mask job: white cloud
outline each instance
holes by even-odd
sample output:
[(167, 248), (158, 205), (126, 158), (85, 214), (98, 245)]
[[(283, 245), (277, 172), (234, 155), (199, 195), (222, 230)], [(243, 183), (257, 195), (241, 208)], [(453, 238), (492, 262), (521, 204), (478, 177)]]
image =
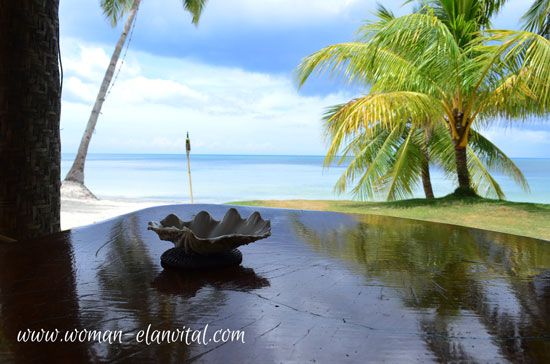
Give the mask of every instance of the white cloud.
[[(110, 56), (107, 52), (111, 52), (112, 48), (107, 50), (99, 46), (84, 46), (73, 39), (63, 39), (62, 46), (62, 62), (64, 74), (64, 97), (68, 98), (75, 101), (90, 102), (95, 100), (100, 83), (103, 78), (110, 61)], [(125, 76), (137, 76), (141, 71), (138, 64), (133, 60), (124, 60), (123, 68)], [(118, 74), (118, 67), (115, 74)]]
[(79, 78), (74, 76), (64, 78), (63, 93), (64, 97), (69, 99), (86, 103), (89, 103), (94, 101), (96, 97), (97, 91), (96, 85), (92, 83), (86, 82)]
[(143, 76), (137, 76), (119, 81), (113, 88), (113, 97), (117, 102), (137, 104), (147, 102), (172, 104), (176, 105), (191, 104), (195, 102), (203, 103), (208, 101), (208, 97), (204, 94), (193, 89), (181, 83), (172, 80), (152, 78), (148, 78)]
[[(185, 131), (191, 131), (195, 153), (323, 154), (325, 149), (322, 142), (320, 120), (325, 107), (344, 101), (351, 96), (339, 93), (331, 94), (323, 97), (299, 95), (290, 75), (272, 75), (246, 71), (236, 68), (213, 66), (190, 60), (172, 59), (131, 52), (128, 63), (135, 65), (129, 69), (123, 67), (118, 80), (105, 103), (91, 146), (92, 152), (120, 152), (167, 153), (183, 151)], [(65, 63), (72, 65), (66, 71), (66, 81), (62, 116), (63, 138), (63, 151), (70, 152), (75, 151), (102, 77), (89, 82), (89, 73), (101, 64), (97, 60), (103, 58), (97, 46), (82, 45), (65, 52)]]
[[(62, 57), (64, 71), (68, 74), (73, 74), (88, 81), (91, 80), (101, 80), (109, 63), (109, 57), (103, 49), (98, 47), (81, 47), (77, 45), (78, 53), (77, 57)], [(75, 43), (70, 45), (75, 47)], [(75, 50), (71, 49), (71, 54)]]

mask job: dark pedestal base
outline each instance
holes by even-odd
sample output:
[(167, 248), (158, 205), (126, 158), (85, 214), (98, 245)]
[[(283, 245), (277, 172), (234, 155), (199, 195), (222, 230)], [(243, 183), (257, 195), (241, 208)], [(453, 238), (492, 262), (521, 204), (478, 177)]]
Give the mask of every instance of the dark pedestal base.
[(194, 270), (218, 268), (234, 266), (238, 266), (242, 261), (242, 253), (237, 249), (222, 253), (209, 255), (186, 254), (181, 248), (173, 248), (164, 252), (161, 256), (161, 264), (164, 269), (175, 269)]

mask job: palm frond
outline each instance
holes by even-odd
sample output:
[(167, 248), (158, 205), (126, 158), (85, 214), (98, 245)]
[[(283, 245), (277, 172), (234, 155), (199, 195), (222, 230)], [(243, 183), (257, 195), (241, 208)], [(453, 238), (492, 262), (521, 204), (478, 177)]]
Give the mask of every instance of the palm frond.
[(471, 129), (470, 148), (491, 171), (499, 172), (513, 179), (525, 192), (529, 192), (530, 188), (527, 180), (517, 165), (499, 148), (493, 143), (477, 131)]
[(394, 200), (411, 196), (419, 183), (423, 156), (419, 142), (419, 135), (423, 134), (420, 129), (416, 128), (409, 123), (404, 123), (388, 129), (378, 125), (374, 127), (374, 131), (369, 136), (362, 134), (351, 140), (343, 151), (347, 167), (335, 185), (335, 191), (339, 193), (345, 192), (352, 183), (356, 185), (350, 190), (356, 198), (363, 200), (384, 197), (388, 200)]
[(369, 75), (367, 66), (370, 62), (369, 52), (372, 47), (369, 44), (360, 42), (350, 42), (332, 45), (324, 48), (303, 59), (297, 68), (296, 73), (299, 87), (304, 84), (314, 71), (319, 75), (327, 73), (331, 76), (344, 77), (348, 82), (352, 83), (358, 81), (368, 84), (371, 80)]
[(103, 10), (104, 15), (108, 18), (112, 26), (115, 26), (118, 22), (126, 13), (126, 12), (130, 10), (134, 3), (134, 0), (101, 0), (100, 5)]
[[(506, 119), (520, 118), (524, 119), (534, 115), (542, 115), (550, 112), (550, 41), (534, 33), (524, 31), (490, 30), (482, 44), (477, 45), (471, 49), (478, 54), (469, 64), (463, 73), (470, 74), (474, 85), (470, 91), (471, 98), (469, 107), (475, 110), (474, 116), (478, 114), (483, 117), (500, 117)], [(504, 96), (511, 102), (507, 103), (500, 102)]]
[(372, 85), (377, 89), (388, 91), (393, 89), (422, 91), (429, 94), (442, 95), (443, 91), (440, 84), (434, 80), (432, 73), (434, 69), (425, 64), (417, 64), (412, 60), (402, 56), (398, 52), (388, 48), (378, 47), (370, 43), (355, 42), (337, 44), (326, 47), (304, 59), (296, 70), (298, 83), (301, 87), (314, 72), (318, 75), (327, 74), (332, 77), (341, 77), (351, 84), (356, 83), (363, 85)]
[(376, 9), (373, 13), (375, 17), (374, 20), (368, 20), (364, 22), (365, 26), (358, 29), (357, 33), (361, 39), (365, 40), (369, 38), (369, 34), (365, 34), (365, 29), (368, 29), (370, 33), (374, 34), (380, 29), (384, 27), (390, 21), (396, 18), (395, 14), (389, 9), (382, 4), (378, 2), (376, 4)]
[(396, 18), (394, 13), (382, 4), (377, 2), (377, 8), (375, 14), (379, 21), (386, 22), (390, 21)]
[(446, 27), (435, 16), (428, 14), (413, 14), (384, 22), (382, 27), (378, 26), (373, 37), (362, 41), (338, 44), (327, 47), (304, 59), (297, 69), (298, 84), (302, 86), (315, 70), (319, 74), (327, 73), (333, 76), (344, 77), (349, 83), (358, 81), (364, 84), (370, 84), (379, 91), (402, 90), (414, 90), (442, 97), (444, 88), (446, 92), (457, 87), (457, 63), (461, 57), (461, 51)]
[[(399, 130), (402, 126), (397, 126), (393, 130), (389, 130), (380, 128), (378, 133), (369, 138), (364, 135), (359, 135), (355, 140), (351, 141), (343, 152), (343, 158), (353, 156), (344, 172), (338, 180), (334, 188), (336, 192), (341, 193), (345, 192), (348, 188), (349, 184), (355, 182), (359, 176), (364, 175), (363, 182), (359, 182), (354, 190), (356, 195), (374, 197), (380, 188), (377, 183), (385, 173), (385, 167), (391, 164), (390, 158), (397, 143), (400, 137)], [(345, 161), (342, 159), (341, 164)]]
[(399, 50), (401, 54), (407, 54), (410, 59), (415, 59), (415, 56), (421, 56), (425, 63), (428, 59), (438, 66), (440, 61), (436, 59), (436, 56), (443, 57), (448, 61), (454, 59), (460, 59), (461, 55), (461, 50), (452, 34), (444, 23), (436, 16), (432, 13), (421, 14), (416, 13), (396, 18), (390, 21), (381, 29), (377, 33), (372, 39), (373, 43), (379, 47)]
[(355, 158), (363, 159), (362, 163), (368, 165), (361, 177), (357, 182), (356, 186), (351, 191), (355, 197), (361, 200), (365, 200), (369, 198), (376, 198), (377, 196), (384, 187), (384, 179), (394, 162), (395, 158), (395, 152), (400, 143), (402, 136), (403, 126), (399, 125), (392, 128), (390, 133), (385, 138), (381, 138), (383, 142), (378, 149), (372, 149), (369, 154), (360, 154)]
[(418, 185), (419, 178), (421, 173), (421, 161), (423, 157), (419, 145), (414, 142), (414, 137), (416, 130), (413, 125), (409, 130), (405, 140), (401, 144), (396, 153), (395, 161), (390, 171), (386, 177), (388, 181), (387, 195), (386, 199), (391, 201), (405, 198), (411, 196)]
[(414, 92), (400, 91), (402, 92), (390, 92), (377, 94), (373, 93), (346, 103), (327, 119), (325, 123), (325, 128), (332, 137), (332, 142), (329, 149), (328, 154), (336, 153), (347, 136), (352, 136), (357, 133), (363, 132), (368, 134), (372, 131), (371, 127), (379, 124), (390, 128), (396, 125), (401, 124), (409, 120), (438, 120), (444, 112), (440, 101), (428, 95)]
[(201, 15), (205, 7), (208, 0), (183, 0), (183, 5), (186, 11), (187, 10), (192, 16), (192, 23), (196, 25), (198, 25)]
[(525, 14), (523, 15), (522, 20), (525, 30), (537, 33), (544, 37), (548, 39), (550, 36), (550, 0), (535, 0), (531, 6)]
[(495, 197), (499, 199), (504, 199), (505, 195), (500, 185), (494, 178), (480, 159), (472, 149), (468, 147), (467, 151), (468, 161), (468, 167), (472, 180), (474, 190), (479, 194), (488, 197)]
[[(100, 0), (100, 5), (103, 10), (104, 14), (110, 21), (114, 27), (118, 22), (131, 8), (134, 4), (135, 0)], [(198, 25), (202, 12), (208, 0), (183, 0), (184, 9), (188, 11), (192, 16), (192, 24)]]

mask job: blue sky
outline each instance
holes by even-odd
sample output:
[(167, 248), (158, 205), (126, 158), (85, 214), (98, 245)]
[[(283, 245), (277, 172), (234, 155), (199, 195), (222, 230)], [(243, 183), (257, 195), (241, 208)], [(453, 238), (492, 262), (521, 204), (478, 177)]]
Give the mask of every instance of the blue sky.
[[(178, 0), (143, 0), (128, 53), (117, 80), (106, 102), (90, 147), (92, 153), (183, 153), (185, 131), (191, 132), (194, 153), (215, 154), (324, 154), (326, 147), (319, 121), (325, 107), (355, 97), (362, 90), (352, 90), (335, 80), (316, 79), (297, 91), (292, 72), (302, 58), (326, 45), (353, 39), (355, 30), (365, 20), (371, 18), (377, 2), (368, 0), (210, 0), (198, 28), (193, 26)], [(62, 152), (75, 152), (100, 83), (122, 26), (113, 29), (101, 13), (98, 1), (62, 0), (60, 11), (62, 54), (65, 73), (62, 118)], [(493, 125), (485, 133), (512, 157), (550, 157), (550, 127), (542, 123)], [(518, 19), (531, 2), (511, 0), (494, 22), (496, 28), (518, 28)], [(409, 9), (400, 7), (404, 0), (387, 0), (383, 3), (398, 14), (407, 13)]]

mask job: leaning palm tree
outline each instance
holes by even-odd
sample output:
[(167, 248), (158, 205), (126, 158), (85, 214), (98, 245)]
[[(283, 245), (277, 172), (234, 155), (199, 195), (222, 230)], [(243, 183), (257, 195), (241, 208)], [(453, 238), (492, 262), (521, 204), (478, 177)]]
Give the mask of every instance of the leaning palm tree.
[(335, 129), (328, 154), (336, 154), (345, 140), (363, 134), (372, 134), (373, 126), (380, 125), (390, 128), (406, 122), (418, 125), (419, 120), (429, 120), (433, 126), (442, 125), (446, 127), (452, 141), (458, 186), (456, 194), (475, 195), (468, 166), (468, 147), (474, 124), (482, 125), (496, 118), (505, 120), (528, 119), (533, 116), (547, 114), (550, 106), (550, 42), (539, 35), (525, 31), (495, 30), (482, 30), (471, 21), (462, 25), (470, 30), (462, 33), (465, 37), (458, 38), (436, 14), (434, 10), (429, 8), (424, 12), (407, 15), (382, 23), (369, 24), (361, 28), (359, 41), (329, 46), (306, 58), (298, 68), (300, 86), (304, 83), (314, 71), (330, 73), (346, 77), (349, 81), (370, 84), (370, 92), (347, 103), (327, 121)]
[[(94, 198), (96, 197), (84, 186), (84, 168), (90, 142), (98, 120), (103, 104), (112, 81), (117, 64), (128, 35), (134, 24), (141, 0), (101, 0), (101, 6), (107, 18), (109, 19), (114, 27), (122, 17), (128, 12), (128, 16), (120, 36), (113, 52), (110, 62), (103, 79), (93, 107), (76, 156), (74, 161), (63, 183), (64, 187), (72, 185), (72, 194)], [(193, 24), (198, 25), (199, 20), (207, 0), (183, 0), (183, 6), (192, 16), (192, 20)]]

